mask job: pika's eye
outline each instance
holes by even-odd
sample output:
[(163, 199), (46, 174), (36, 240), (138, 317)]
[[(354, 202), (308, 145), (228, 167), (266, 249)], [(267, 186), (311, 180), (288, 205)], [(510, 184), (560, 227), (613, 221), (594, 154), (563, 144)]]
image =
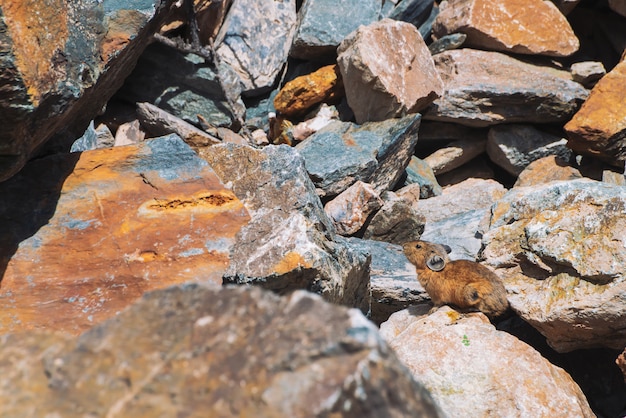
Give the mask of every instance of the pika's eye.
[(420, 249), (422, 248), (421, 244), (417, 243), (415, 246), (415, 248)]

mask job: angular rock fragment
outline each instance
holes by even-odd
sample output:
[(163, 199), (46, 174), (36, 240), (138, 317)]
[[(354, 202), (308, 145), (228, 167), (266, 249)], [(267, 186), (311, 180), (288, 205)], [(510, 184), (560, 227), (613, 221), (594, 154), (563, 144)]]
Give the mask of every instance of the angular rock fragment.
[(396, 20), (402, 21), (413, 24), (414, 26), (418, 28), (428, 20), (433, 8), (434, 0), (401, 0), (386, 17)]
[(424, 230), (425, 220), (424, 216), (420, 214), (413, 202), (406, 200), (392, 192), (388, 191), (380, 195), (385, 202), (380, 209), (373, 215), (364, 232), (363, 238), (368, 239), (388, 242), (401, 245), (405, 242), (419, 240), (421, 235)]
[(269, 91), (286, 61), (296, 28), (296, 0), (270, 1), (259, 2), (252, 8), (247, 0), (233, 0), (231, 7), (215, 41), (216, 51), (221, 61), (232, 67), (239, 77), (242, 87), (243, 94), (247, 96), (255, 96)]
[(579, 41), (567, 20), (552, 2), (540, 0), (503, 0), (496, 3), (486, 0), (448, 0), (441, 3), (440, 12), (433, 25), (433, 35), (438, 38), (456, 32), (466, 33), (467, 37), (465, 42), (469, 46), (482, 49), (536, 55), (545, 55), (559, 57), (569, 56), (579, 49)]
[(595, 417), (581, 389), (563, 369), (553, 365), (532, 347), (505, 332), (496, 330), (484, 315), (476, 313), (462, 315), (446, 306), (427, 316), (410, 308), (393, 314), (388, 321), (381, 325), (381, 334), (411, 371), (416, 379), (427, 388), (447, 416), (454, 417), (467, 416), (469, 410), (474, 416), (519, 416), (521, 410), (525, 416), (560, 416)]
[(465, 49), (442, 52), (433, 57), (437, 68), (446, 86), (446, 93), (434, 102), (423, 114), (425, 119), (451, 122), (476, 127), (515, 122), (536, 123), (561, 122), (569, 119), (578, 109), (580, 105), (588, 96), (588, 92), (579, 84), (570, 80), (569, 73), (550, 70), (523, 62), (500, 53)]
[(591, 61), (587, 61), (583, 62), (578, 62), (571, 65), (570, 68), (573, 80), (580, 83), (587, 88), (593, 87), (606, 73), (604, 66), (601, 62)]
[(560, 352), (595, 347), (623, 348), (626, 344), (626, 314), (623, 308), (623, 300), (626, 293), (626, 279), (623, 268), (626, 263), (626, 250), (623, 233), (626, 228), (626, 188), (586, 179), (559, 181), (531, 187), (515, 187), (493, 206), (489, 229), (483, 238), (483, 258), (505, 282), (511, 306), (523, 319), (545, 335), (550, 346)]
[(578, 179), (583, 177), (579, 170), (569, 165), (567, 162), (556, 156), (551, 155), (536, 160), (530, 163), (519, 175), (513, 187), (518, 187), (531, 186), (546, 183), (553, 181)]
[(295, 292), (285, 299), (256, 288), (236, 288), (216, 289), (191, 284), (150, 293), (115, 318), (74, 339), (42, 332), (0, 336), (0, 358), (12, 360), (0, 362), (0, 403), (6, 416), (60, 416), (68, 418), (84, 417), (87, 410), (91, 416), (199, 416), (226, 417), (237, 415), (266, 418), (282, 416), (352, 416), (356, 417), (407, 416), (440, 417), (441, 413), (423, 387), (416, 382), (381, 338), (375, 326), (359, 312), (326, 303), (316, 296), (303, 291)]
[(423, 199), (439, 195), (441, 194), (442, 190), (441, 186), (439, 185), (431, 167), (425, 161), (414, 156), (412, 156), (409, 164), (406, 169), (407, 176), (406, 180), (406, 184), (417, 184), (420, 188), (420, 195), (419, 197)]
[(384, 19), (365, 27), (361, 27), (344, 39), (337, 50), (338, 56), (337, 61), (343, 78), (347, 101), (354, 114), (358, 124), (368, 121), (378, 121), (420, 111), (443, 93), (443, 84), (433, 64), (432, 58), (420, 34), (412, 24)]
[(325, 205), (324, 210), (332, 221), (339, 234), (346, 236), (354, 234), (361, 229), (371, 214), (378, 210), (384, 204), (378, 193), (369, 185), (360, 181), (358, 181), (351, 186)]
[(571, 151), (566, 145), (567, 139), (542, 131), (530, 125), (507, 124), (492, 127), (489, 131), (486, 150), (491, 160), (511, 174), (515, 176), (519, 175), (531, 162), (549, 155), (557, 156), (566, 162), (573, 156)]
[(299, 24), (291, 46), (290, 57), (309, 60), (320, 58), (329, 55), (335, 55), (337, 47), (345, 37), (362, 25), (366, 26), (378, 20), (381, 9), (381, 0), (306, 0), (299, 12)]
[(71, 141), (80, 136), (134, 67), (138, 57), (165, 16), (171, 1), (147, 0), (142, 2), (134, 2), (135, 7), (129, 7), (126, 2), (31, 2), (27, 4), (18, 1), (4, 2), (0, 6), (0, 42), (3, 52), (0, 61), (0, 88), (3, 92), (0, 98), (0, 182), (16, 173), (26, 162), (34, 151), (56, 134), (63, 143), (67, 136)]
[(345, 239), (335, 233), (334, 227), (325, 212), (305, 169), (303, 159), (293, 148), (285, 146), (269, 146), (261, 150), (229, 144), (214, 146), (200, 150), (200, 154), (243, 202), (252, 219), (238, 234), (230, 255), (230, 265), (224, 275), (224, 283), (257, 284), (282, 294), (298, 289), (307, 289), (320, 294), (328, 301), (362, 309), (366, 313), (369, 308), (369, 254), (352, 249)]
[(36, 328), (78, 333), (114, 315), (148, 290), (188, 281), (221, 282), (229, 261), (229, 253), (237, 232), (248, 222), (249, 216), (241, 201), (222, 184), (210, 167), (175, 135), (147, 141), (139, 145), (52, 156), (31, 162), (16, 176), (0, 185), (0, 195), (4, 196), (0, 204), (0, 333)]
[(441, 148), (424, 158), (424, 162), (431, 168), (435, 176), (448, 172), (465, 164), (481, 154), (485, 153), (487, 140), (484, 138), (479, 139), (461, 140), (452, 142)]
[(108, 127), (104, 124), (101, 124), (95, 129), (93, 120), (89, 125), (84, 134), (73, 143), (70, 149), (70, 152), (80, 152), (102, 148), (114, 147), (115, 139)]
[(578, 111), (564, 127), (569, 139), (568, 146), (577, 152), (591, 155), (618, 166), (623, 167), (626, 156), (626, 103), (623, 99), (626, 92), (626, 60), (617, 65), (599, 81), (591, 91), (590, 95)]
[(419, 114), (397, 119), (367, 123), (360, 126), (346, 122), (333, 122), (295, 147), (306, 160), (306, 168), (320, 196), (332, 197), (340, 193), (358, 180), (371, 184), (379, 192), (391, 189), (401, 177), (410, 159), (417, 141), (417, 133), (421, 117)]

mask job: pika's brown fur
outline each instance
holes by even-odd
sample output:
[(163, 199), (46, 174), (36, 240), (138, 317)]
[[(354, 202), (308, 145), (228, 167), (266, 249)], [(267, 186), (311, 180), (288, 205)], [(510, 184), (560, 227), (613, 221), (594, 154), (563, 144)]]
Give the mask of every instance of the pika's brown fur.
[(463, 310), (479, 310), (492, 319), (500, 316), (506, 312), (509, 306), (504, 285), (498, 276), (486, 267), (478, 263), (467, 260), (458, 260), (450, 261), (448, 257), (449, 247), (424, 241), (414, 241), (403, 244), (404, 252), (409, 261), (415, 265), (418, 275), (418, 279), (429, 295), (436, 307), (448, 304), (454, 305)]

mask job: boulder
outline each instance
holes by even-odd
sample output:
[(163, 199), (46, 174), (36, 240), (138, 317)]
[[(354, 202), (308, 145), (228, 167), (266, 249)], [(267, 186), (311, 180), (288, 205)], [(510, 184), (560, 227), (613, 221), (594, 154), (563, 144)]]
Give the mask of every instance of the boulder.
[(241, 201), (223, 185), (212, 169), (179, 138), (172, 135), (151, 140), (138, 145), (51, 156), (31, 162), (17, 175), (0, 185), (0, 258), (0, 333), (37, 328), (79, 333), (111, 317), (149, 290), (189, 281), (221, 283), (229, 262), (229, 253), (236, 240), (236, 234), (250, 219)]
[(231, 66), (239, 77), (242, 88), (242, 93), (247, 96), (256, 96), (271, 90), (276, 78), (282, 69), (287, 59), (289, 50), (295, 33), (297, 20), (296, 11), (296, 0), (261, 2), (252, 7), (248, 0), (234, 0), (215, 40), (216, 51), (220, 61)]
[(338, 415), (348, 417), (410, 416), (441, 417), (441, 413), (424, 388), (415, 381), (378, 334), (377, 328), (358, 311), (325, 303), (319, 297), (303, 291), (295, 292), (287, 298), (281, 298), (257, 288), (233, 288), (219, 289), (189, 284), (150, 293), (111, 320), (74, 339), (42, 331), (0, 336), (0, 358), (12, 360), (1, 362), (0, 402), (6, 416), (62, 416), (68, 418), (90, 416), (178, 416), (193, 415), (219, 417), (248, 416), (267, 418), (287, 415), (293, 417)]
[(326, 214), (305, 169), (303, 159), (296, 150), (287, 146), (268, 146), (261, 150), (229, 144), (214, 146), (200, 150), (200, 154), (211, 166), (223, 182), (230, 185), (235, 195), (241, 199), (251, 216), (250, 222), (238, 232), (230, 257), (230, 263), (224, 275), (224, 283), (257, 284), (281, 294), (298, 289), (307, 289), (320, 294), (328, 301), (368, 311), (370, 302), (369, 289), (369, 270), (370, 258), (368, 254), (354, 249), (341, 236), (337, 235), (331, 221)]
[(598, 82), (592, 90), (589, 97), (568, 123), (564, 127), (569, 139), (568, 146), (577, 152), (593, 156), (623, 168), (626, 157), (626, 103), (623, 99), (626, 88), (626, 60), (617, 65)]
[(579, 41), (567, 20), (552, 2), (541, 0), (502, 0), (495, 4), (487, 0), (448, 0), (441, 3), (440, 12), (433, 25), (433, 35), (437, 38), (456, 32), (467, 34), (466, 44), (471, 47), (482, 49), (533, 55), (545, 55), (557, 57), (569, 56), (579, 49)]
[(298, 12), (299, 20), (297, 31), (294, 37), (289, 56), (300, 59), (311, 60), (335, 55), (337, 47), (345, 37), (362, 25), (366, 26), (378, 20), (381, 9), (381, 0), (343, 0), (339, 1), (331, 0), (306, 0)]
[(443, 84), (434, 67), (431, 55), (416, 27), (408, 23), (395, 21), (388, 19), (384, 19), (378, 22), (359, 28), (343, 40), (337, 50), (337, 61), (343, 78), (347, 101), (355, 116), (356, 122), (360, 124), (369, 121), (379, 121), (420, 111), (443, 93)]
[(0, 41), (3, 51), (0, 63), (0, 83), (3, 93), (0, 99), (0, 181), (7, 179), (21, 169), (37, 149), (53, 137), (68, 146), (82, 133), (111, 97), (121, 86), (124, 79), (134, 67), (139, 56), (164, 18), (171, 0), (147, 0), (131, 3), (136, 7), (130, 7), (124, 2), (31, 2), (7, 1), (0, 6)]
[(411, 371), (414, 377), (428, 389), (447, 417), (467, 417), (470, 410), (472, 416), (502, 417), (509, 416), (558, 416), (595, 417), (581, 389), (563, 369), (553, 365), (533, 348), (508, 333), (497, 330), (482, 313), (461, 314), (446, 306), (429, 315), (424, 315), (419, 310), (411, 309), (401, 311), (392, 315), (389, 320), (381, 325), (381, 334)]
[(384, 202), (382, 206), (371, 218), (363, 234), (363, 238), (368, 239), (388, 242), (400, 245), (408, 241), (412, 241), (419, 240), (421, 235), (424, 230), (425, 220), (424, 216), (420, 214), (415, 203), (410, 199), (406, 199), (390, 191), (386, 191), (381, 196)]
[(401, 178), (411, 158), (417, 139), (417, 132), (421, 118), (419, 114), (412, 114), (399, 119), (391, 119), (380, 122), (369, 122), (360, 126), (349, 122), (332, 122), (295, 147), (306, 161), (306, 168), (320, 196), (325, 197), (336, 196), (358, 180), (371, 184), (379, 193), (392, 188)]
[(626, 279), (623, 268), (626, 262), (626, 250), (623, 239), (623, 232), (626, 227), (626, 190), (622, 187), (586, 179), (582, 179), (513, 188), (492, 207), (492, 214), (488, 231), (484, 236), (482, 257), (505, 282), (512, 308), (526, 321), (546, 336), (548, 344), (560, 353), (584, 348), (601, 347), (620, 349), (626, 346), (626, 314), (623, 308), (623, 300), (626, 293)]
[(370, 216), (378, 210), (383, 205), (383, 201), (375, 190), (369, 184), (358, 181), (347, 189), (330, 201), (323, 208), (332, 221), (339, 234), (346, 236), (353, 235), (361, 229)]
[(579, 170), (571, 166), (565, 161), (554, 155), (550, 155), (531, 162), (519, 175), (513, 187), (519, 187), (530, 186), (562, 180), (573, 180), (583, 177)]
[(576, 62), (569, 67), (572, 74), (572, 79), (577, 82), (578, 82), (587, 88), (593, 87), (606, 73), (604, 66), (601, 62), (592, 61)]
[(441, 194), (442, 190), (441, 186), (439, 185), (431, 167), (425, 161), (414, 156), (412, 156), (409, 164), (406, 169), (406, 175), (405, 185), (417, 184), (420, 188), (420, 198), (427, 198), (439, 195)]
[(424, 119), (451, 122), (476, 127), (515, 122), (537, 123), (564, 122), (570, 118), (588, 96), (587, 90), (579, 84), (571, 80), (569, 73), (527, 63), (497, 52), (480, 51), (469, 49), (461, 49), (443, 52), (433, 57), (437, 69), (446, 87), (446, 93), (430, 105), (423, 113)]
[(453, 170), (467, 163), (485, 152), (487, 139), (483, 138), (478, 140), (473, 139), (467, 140), (460, 140), (452, 142), (441, 148), (424, 158), (424, 162), (430, 166), (435, 176), (443, 174)]

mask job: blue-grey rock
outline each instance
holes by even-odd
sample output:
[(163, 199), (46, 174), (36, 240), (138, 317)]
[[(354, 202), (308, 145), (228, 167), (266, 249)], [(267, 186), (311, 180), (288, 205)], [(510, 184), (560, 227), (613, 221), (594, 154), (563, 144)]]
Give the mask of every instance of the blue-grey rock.
[(367, 25), (379, 20), (382, 5), (380, 0), (307, 0), (299, 11), (299, 26), (291, 47), (290, 56), (301, 59), (314, 59), (326, 55), (334, 55), (337, 47), (347, 35), (354, 31), (361, 25)]
[(243, 94), (247, 96), (254, 96), (262, 94), (270, 90), (287, 59), (295, 32), (297, 20), (296, 9), (296, 0), (267, 1), (253, 2), (246, 0), (234, 0), (215, 40), (216, 51), (221, 61), (229, 64), (240, 78)]
[[(220, 65), (220, 75), (226, 83), (225, 87), (237, 109), (230, 109), (223, 89), (214, 70), (200, 57), (194, 54), (185, 54), (159, 43), (154, 43), (144, 51), (134, 71), (127, 79), (124, 86), (119, 92), (118, 97), (131, 103), (148, 102), (192, 124), (198, 124), (198, 114), (213, 126), (232, 127), (237, 117), (241, 117), (245, 111), (245, 107), (239, 95), (241, 90), (232, 70), (226, 65)], [(231, 77), (223, 77), (230, 73)]]
[(279, 89), (275, 89), (267, 95), (253, 98), (245, 100), (246, 104), (245, 123), (250, 128), (262, 129), (266, 132), (269, 132), (269, 113), (277, 113), (273, 103), (275, 97), (278, 93)]
[(431, 167), (424, 161), (414, 156), (412, 156), (409, 164), (406, 169), (407, 176), (404, 184), (412, 184), (417, 183), (420, 187), (420, 198), (425, 199), (431, 197), (440, 195), (442, 192), (442, 187), (439, 185)]
[(417, 132), (421, 118), (420, 114), (412, 114), (399, 119), (391, 119), (380, 122), (372, 122), (359, 125), (348, 122), (333, 122), (295, 147), (306, 160), (306, 168), (320, 196), (336, 196), (358, 180), (371, 184), (379, 192), (391, 189), (401, 177), (410, 159), (417, 141)]
[(418, 28), (428, 20), (433, 8), (434, 0), (402, 0), (393, 10), (388, 17), (395, 20), (405, 21), (414, 25)]
[(372, 296), (371, 314), (370, 319), (378, 325), (387, 320), (390, 315), (411, 305), (417, 305), (430, 308), (430, 298), (418, 280), (416, 271), (413, 265), (407, 260), (400, 245), (379, 241), (367, 240), (356, 238), (349, 238), (351, 245), (371, 254), (371, 270), (370, 277)]

